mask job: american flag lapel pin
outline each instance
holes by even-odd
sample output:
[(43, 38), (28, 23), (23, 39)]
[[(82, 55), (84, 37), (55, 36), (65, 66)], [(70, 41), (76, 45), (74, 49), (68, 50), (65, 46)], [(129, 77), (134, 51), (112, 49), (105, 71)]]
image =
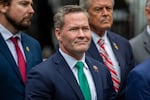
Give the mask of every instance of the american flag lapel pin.
[(99, 72), (98, 67), (94, 65), (93, 68), (95, 72)]
[(114, 48), (117, 50), (118, 50), (118, 47), (116, 43), (113, 43)]
[(29, 52), (30, 50), (28, 46), (26, 46), (26, 51)]

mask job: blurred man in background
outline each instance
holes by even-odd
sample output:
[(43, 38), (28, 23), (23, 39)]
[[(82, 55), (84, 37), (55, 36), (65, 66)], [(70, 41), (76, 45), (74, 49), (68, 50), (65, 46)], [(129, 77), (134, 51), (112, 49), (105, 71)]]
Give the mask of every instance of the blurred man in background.
[(90, 47), (87, 52), (88, 55), (101, 62), (108, 68), (111, 74), (114, 87), (115, 92), (116, 90), (117, 96), (117, 100), (124, 100), (124, 96), (126, 84), (127, 76), (130, 70), (134, 67), (135, 63), (134, 61), (132, 52), (131, 47), (128, 41), (124, 38), (112, 32), (108, 31), (111, 27), (113, 23), (113, 14), (114, 0), (80, 0), (80, 5), (84, 7), (86, 9), (89, 14), (89, 21), (90, 27), (92, 31), (92, 39)]
[(32, 0), (0, 0), (0, 49), (0, 99), (3, 100), (23, 100), (26, 98), (25, 97), (26, 75), (30, 69), (34, 66), (38, 64), (42, 61), (41, 53), (41, 49), (39, 43), (34, 39), (23, 32), (21, 30), (25, 30), (30, 26), (32, 17), (34, 13), (33, 7), (32, 9), (33, 4)]
[(130, 40), (130, 41), (132, 48), (134, 56), (136, 63), (137, 64), (139, 64), (145, 60), (149, 58), (150, 58), (150, 0), (146, 0), (145, 10), (145, 14), (148, 21), (148, 24), (144, 31), (135, 37)]

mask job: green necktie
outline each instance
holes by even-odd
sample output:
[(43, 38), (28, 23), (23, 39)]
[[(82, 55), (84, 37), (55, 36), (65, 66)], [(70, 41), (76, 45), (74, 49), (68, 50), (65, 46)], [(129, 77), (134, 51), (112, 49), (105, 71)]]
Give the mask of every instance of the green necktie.
[(84, 96), (85, 100), (91, 100), (91, 97), (89, 85), (86, 77), (83, 70), (84, 65), (83, 62), (77, 62), (76, 65), (75, 65), (78, 70), (78, 78), (80, 86), (80, 88)]

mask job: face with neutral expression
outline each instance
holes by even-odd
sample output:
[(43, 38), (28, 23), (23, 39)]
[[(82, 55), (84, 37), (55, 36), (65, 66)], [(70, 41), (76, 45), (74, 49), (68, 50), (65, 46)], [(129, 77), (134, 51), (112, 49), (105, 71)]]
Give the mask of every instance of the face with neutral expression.
[(58, 39), (60, 47), (63, 51), (69, 55), (75, 57), (73, 58), (80, 59), (83, 55), (86, 50), (87, 52), (87, 50), (89, 47), (91, 39), (91, 33), (89, 25), (87, 15), (86, 17), (85, 13), (79, 12), (75, 13), (72, 13), (65, 15), (64, 20), (64, 24), (62, 29), (58, 29), (57, 27), (55, 31), (56, 35), (57, 39)]
[(113, 22), (113, 5), (112, 0), (90, 0), (91, 2), (91, 4), (88, 10), (88, 12), (90, 16), (90, 20), (89, 20), (91, 28), (91, 30), (97, 33), (99, 33), (101, 31), (105, 31), (105, 30), (110, 28)]

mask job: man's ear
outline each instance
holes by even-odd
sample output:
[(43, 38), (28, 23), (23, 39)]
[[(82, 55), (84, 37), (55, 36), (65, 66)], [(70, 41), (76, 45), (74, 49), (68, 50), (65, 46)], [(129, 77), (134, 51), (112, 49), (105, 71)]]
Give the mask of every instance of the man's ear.
[(9, 5), (5, 3), (0, 3), (0, 13), (6, 13), (9, 7)]
[(58, 41), (62, 40), (61, 39), (61, 29), (59, 28), (55, 28), (55, 35)]

